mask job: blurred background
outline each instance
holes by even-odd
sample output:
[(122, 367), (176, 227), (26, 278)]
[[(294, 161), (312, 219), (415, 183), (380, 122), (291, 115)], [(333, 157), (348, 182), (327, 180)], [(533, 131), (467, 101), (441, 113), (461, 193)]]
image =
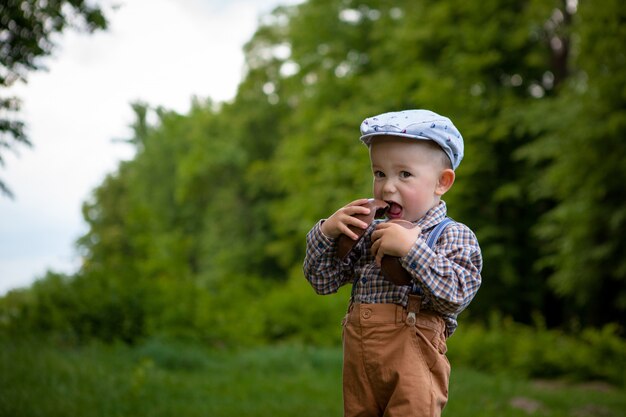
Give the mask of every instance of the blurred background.
[(626, 177), (626, 12), (619, 1), (558, 0), (412, 1), (322, 0), (294, 1), (9, 1), (0, 6), (0, 170), (0, 415), (341, 415), (341, 323), (350, 288), (332, 296), (318, 297), (302, 277), (305, 235), (316, 222), (349, 201), (372, 194), (368, 154), (357, 138), (363, 118), (394, 109), (427, 108), (450, 117), (465, 137), (466, 154), (447, 198), (450, 216), (475, 230), (484, 255), (483, 285), (448, 343), (453, 372), (447, 415), (619, 416), (626, 412), (626, 270), (624, 181)]

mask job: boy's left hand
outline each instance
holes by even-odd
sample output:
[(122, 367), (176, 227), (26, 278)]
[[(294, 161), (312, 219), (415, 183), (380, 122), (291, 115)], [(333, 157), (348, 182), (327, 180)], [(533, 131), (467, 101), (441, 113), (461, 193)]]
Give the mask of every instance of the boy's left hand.
[(408, 229), (401, 225), (390, 222), (385, 222), (377, 225), (375, 230), (371, 236), (372, 241), (371, 252), (375, 256), (377, 265), (381, 265), (383, 256), (387, 255), (399, 257), (405, 256), (409, 251), (421, 233), (421, 228), (417, 226)]

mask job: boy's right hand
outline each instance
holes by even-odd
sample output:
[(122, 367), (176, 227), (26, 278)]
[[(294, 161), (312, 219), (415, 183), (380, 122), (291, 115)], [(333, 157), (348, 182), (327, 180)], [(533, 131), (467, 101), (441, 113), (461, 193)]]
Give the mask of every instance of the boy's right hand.
[(364, 205), (370, 200), (367, 198), (356, 200), (341, 208), (322, 223), (321, 230), (324, 235), (331, 238), (338, 238), (342, 233), (354, 240), (358, 240), (359, 236), (348, 227), (352, 226), (366, 230), (369, 225), (363, 221), (353, 216), (356, 214), (361, 214), (366, 215), (370, 213), (370, 209)]

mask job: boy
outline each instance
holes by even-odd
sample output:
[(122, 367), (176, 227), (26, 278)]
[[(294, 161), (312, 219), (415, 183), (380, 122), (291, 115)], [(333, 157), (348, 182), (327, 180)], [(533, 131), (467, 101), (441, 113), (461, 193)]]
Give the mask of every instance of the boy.
[[(458, 314), (465, 309), (475, 295), (481, 283), (482, 256), (474, 233), (466, 226), (446, 219), (446, 204), (441, 198), (453, 185), (457, 168), (463, 156), (463, 138), (449, 119), (427, 110), (409, 110), (382, 114), (365, 120), (361, 125), (361, 141), (368, 146), (373, 174), (373, 196), (389, 205), (386, 212), (389, 221), (375, 221), (370, 225), (358, 218), (371, 212), (366, 206), (368, 199), (356, 200), (339, 209), (327, 219), (319, 222), (308, 232), (304, 274), (318, 294), (331, 294), (347, 283), (353, 284), (348, 312), (343, 322), (343, 392), (345, 416), (440, 416), (447, 401), (450, 367), (446, 357), (446, 340), (456, 328)], [(410, 278), (411, 285), (397, 285), (387, 279), (380, 268), (385, 256), (396, 257)], [(337, 242), (342, 234), (356, 243), (347, 257), (339, 258)], [(398, 220), (410, 221), (415, 227), (407, 228), (399, 224)], [(364, 231), (362, 239), (353, 229)]]

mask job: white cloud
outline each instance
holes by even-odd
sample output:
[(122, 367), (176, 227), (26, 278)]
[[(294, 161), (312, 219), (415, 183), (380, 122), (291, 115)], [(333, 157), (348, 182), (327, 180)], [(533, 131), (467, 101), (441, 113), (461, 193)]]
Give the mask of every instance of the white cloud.
[(33, 149), (19, 148), (19, 157), (5, 154), (7, 164), (0, 174), (16, 195), (15, 201), (0, 198), (0, 295), (12, 288), (28, 285), (48, 269), (71, 273), (78, 265), (73, 243), (86, 229), (80, 213), (82, 203), (107, 174), (114, 171), (120, 160), (132, 158), (133, 152), (129, 145), (113, 143), (111, 139), (128, 138), (130, 134), (128, 127), (133, 120), (130, 103), (138, 100), (185, 113), (193, 96), (208, 97), (218, 102), (232, 99), (241, 78), (244, 63), (242, 48), (254, 33), (261, 13), (267, 13), (279, 4), (295, 4), (300, 0), (242, 0), (220, 1), (184, 0), (132, 0), (110, 15), (111, 23), (109, 30), (89, 35), (69, 32), (61, 36), (55, 56), (45, 61), (50, 71), (30, 74), (28, 85), (16, 85), (12, 91), (23, 99), (22, 118), (27, 122), (29, 135), (34, 145)]

